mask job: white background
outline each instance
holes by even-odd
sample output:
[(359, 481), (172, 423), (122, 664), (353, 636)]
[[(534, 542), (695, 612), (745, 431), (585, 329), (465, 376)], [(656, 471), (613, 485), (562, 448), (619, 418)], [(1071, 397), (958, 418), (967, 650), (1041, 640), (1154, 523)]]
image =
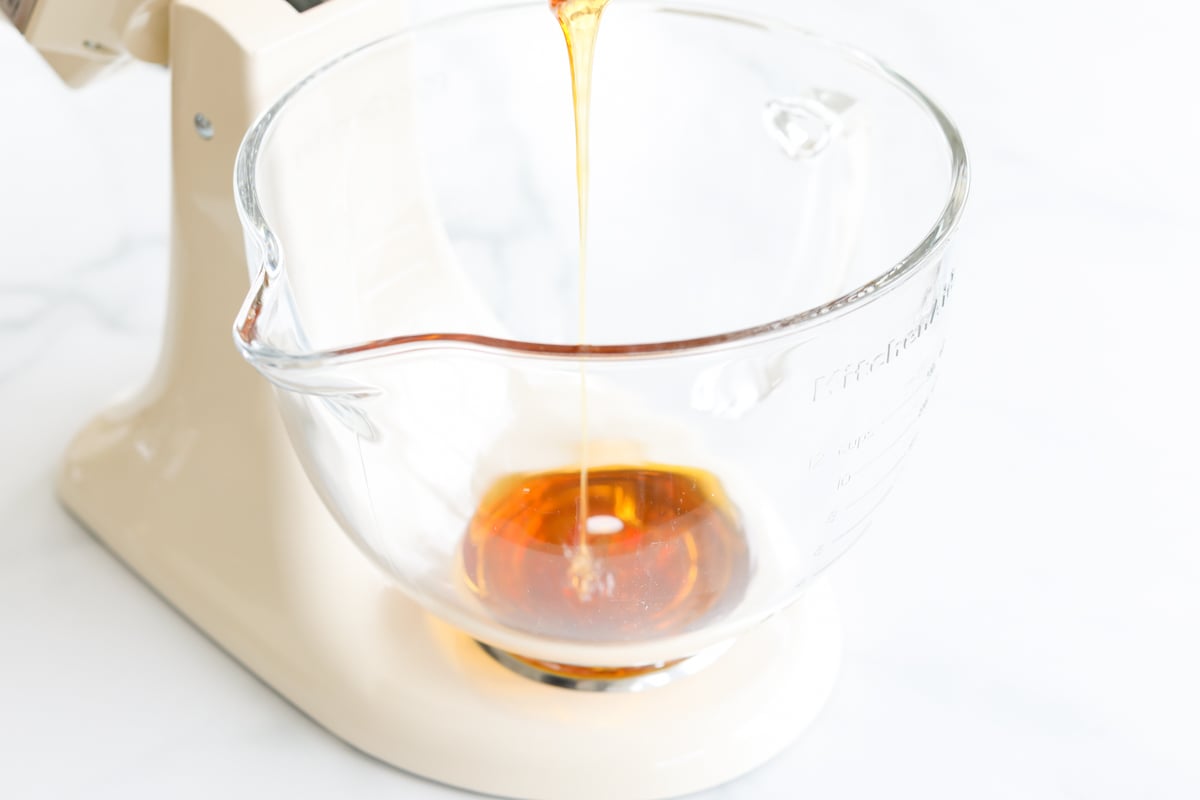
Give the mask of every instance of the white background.
[[(1020, 0), (1005, 3), (745, 0), (875, 52), (931, 93), (962, 126), (974, 164), (973, 196), (958, 244), (954, 326), (937, 395), (900, 487), (863, 543), (833, 570), (848, 639), (843, 675), (828, 709), (801, 742), (765, 768), (705, 798), (1200, 798), (1200, 458), (1197, 297), (1200, 292), (1200, 62), (1194, 4), (1156, 0), (1131, 4)], [(388, 769), (339, 744), (244, 672), (149, 591), (68, 518), (51, 495), (54, 464), (72, 433), (115, 394), (141, 382), (153, 364), (163, 312), (168, 186), (166, 73), (136, 67), (78, 92), (67, 91), (10, 27), (0, 27), (0, 797), (358, 797), (451, 798), (459, 794)]]

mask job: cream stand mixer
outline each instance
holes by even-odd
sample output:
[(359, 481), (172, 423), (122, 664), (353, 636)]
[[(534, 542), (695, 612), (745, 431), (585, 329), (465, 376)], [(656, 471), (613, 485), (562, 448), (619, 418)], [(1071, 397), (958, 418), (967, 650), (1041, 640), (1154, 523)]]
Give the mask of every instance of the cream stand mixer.
[[(1, 0), (9, 17), (68, 83), (80, 84), (125, 57), (167, 65), (172, 71), (173, 195), (170, 298), (163, 354), (153, 379), (137, 399), (96, 419), (74, 440), (65, 457), (58, 489), (67, 508), (124, 562), (239, 662), (323, 727), (371, 756), (428, 778), (485, 793), (524, 798), (654, 798), (676, 796), (725, 782), (761, 764), (795, 739), (819, 713), (839, 669), (840, 634), (829, 588), (813, 581), (800, 599), (741, 634), (715, 662), (666, 686), (623, 693), (619, 684), (549, 686), (507, 670), (467, 636), (422, 610), (344, 536), (301, 467), (281, 420), (273, 390), (230, 345), (229, 324), (246, 291), (245, 248), (230, 181), (242, 135), (284, 90), (318, 65), (406, 25), (403, 3), (380, 0), (328, 0), (322, 4), (276, 0)], [(894, 355), (886, 336), (883, 354), (868, 366), (817, 369), (812, 402), (851, 391)], [(945, 296), (929, 291), (916, 300), (906, 348), (935, 347), (934, 336), (925, 336)], [(923, 244), (920, 265), (938, 255), (957, 218), (966, 185), (963, 165), (944, 227)], [(835, 316), (904, 273), (894, 271), (827, 306)]]

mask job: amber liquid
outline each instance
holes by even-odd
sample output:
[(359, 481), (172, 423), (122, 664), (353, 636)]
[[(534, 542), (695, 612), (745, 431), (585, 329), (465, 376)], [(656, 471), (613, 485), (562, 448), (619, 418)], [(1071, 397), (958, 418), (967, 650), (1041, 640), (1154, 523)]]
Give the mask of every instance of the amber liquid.
[(687, 632), (720, 614), (741, 598), (748, 578), (748, 553), (737, 514), (716, 478), (705, 471), (655, 467), (599, 467), (590, 470), (586, 500), (591, 516), (583, 530), (595, 579), (592, 593), (579, 593), (571, 570), (579, 548), (580, 472), (568, 471), (511, 476), (495, 485), (480, 504), (463, 545), (463, 566), (470, 586), (498, 621), (513, 628), (544, 636), (591, 642), (632, 642)]
[[(581, 464), (578, 470), (509, 476), (492, 487), (478, 508), (462, 545), (463, 569), (470, 588), (499, 623), (534, 635), (597, 643), (615, 643), (654, 639), (692, 631), (727, 611), (743, 597), (749, 573), (749, 557), (739, 518), (716, 477), (702, 470), (660, 466), (590, 466), (586, 366), (580, 366)], [(592, 66), (601, 14), (608, 0), (550, 0), (566, 39), (571, 69), (575, 117), (579, 231), (579, 342), (586, 342), (586, 297), (589, 177), (589, 124)], [(630, 669), (600, 670), (531, 661), (540, 668), (576, 677), (622, 677), (664, 665)]]

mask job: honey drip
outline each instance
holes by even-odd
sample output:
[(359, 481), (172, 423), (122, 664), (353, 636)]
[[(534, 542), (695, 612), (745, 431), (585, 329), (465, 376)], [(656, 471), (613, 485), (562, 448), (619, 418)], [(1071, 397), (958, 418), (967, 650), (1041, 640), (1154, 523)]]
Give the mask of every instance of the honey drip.
[[(584, 346), (587, 336), (587, 293), (590, 178), (590, 119), (594, 57), (602, 14), (609, 0), (551, 0), (551, 8), (556, 15), (565, 39), (569, 59), (572, 84), (576, 147), (576, 174), (579, 246), (578, 251), (578, 343)], [(572, 587), (582, 601), (586, 602), (601, 588), (598, 583), (601, 578), (597, 569), (586, 527), (590, 518), (589, 495), (590, 438), (588, 404), (588, 387), (586, 361), (580, 361), (580, 439), (581, 457), (578, 519), (569, 574)]]
[[(657, 465), (592, 467), (590, 460), (586, 363), (580, 362), (581, 465), (579, 469), (508, 476), (493, 486), (478, 507), (462, 545), (462, 564), (468, 585), (491, 614), (506, 627), (536, 635), (592, 643), (618, 643), (661, 638), (694, 630), (733, 607), (744, 596), (750, 561), (739, 518), (716, 476), (702, 470)], [(593, 62), (601, 15), (609, 0), (550, 0), (562, 29), (570, 58), (575, 118), (579, 241), (579, 343), (586, 344), (590, 152), (589, 121)], [(669, 665), (596, 670), (578, 666), (529, 662), (548, 672), (573, 676), (607, 677), (639, 674)]]

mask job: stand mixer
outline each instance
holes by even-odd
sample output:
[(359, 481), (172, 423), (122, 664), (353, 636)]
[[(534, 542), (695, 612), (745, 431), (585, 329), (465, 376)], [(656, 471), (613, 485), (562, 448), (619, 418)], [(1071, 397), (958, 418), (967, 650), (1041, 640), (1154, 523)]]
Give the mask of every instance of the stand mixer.
[[(277, 278), (270, 251), (287, 233), (266, 234), (251, 173), (263, 167), (240, 169), (240, 209), (230, 185), (243, 133), (254, 126), (241, 160), (268, 146), (276, 96), (320, 65), (406, 25), (404, 4), (385, 0), (102, 0), (4, 0), (7, 14), (69, 84), (83, 83), (126, 57), (168, 65), (172, 72), (173, 195), (170, 299), (162, 358), (150, 383), (136, 399), (95, 419), (66, 452), (58, 486), (63, 503), (88, 530), (219, 646), (320, 725), (375, 758), (431, 779), (480, 792), (522, 798), (656, 798), (677, 796), (723, 783), (758, 766), (795, 740), (817, 715), (833, 687), (840, 657), (840, 631), (829, 586), (815, 575), (862, 532), (860, 524), (820, 545), (789, 603), (776, 603), (733, 638), (671, 670), (649, 669), (625, 681), (541, 675), (447, 610), (409, 594), (341, 530), (353, 528), (302, 440), (306, 420), (283, 396), (289, 390), (332, 392), (287, 382), (284, 346), (255, 330), (267, 275)], [(930, 278), (886, 324), (901, 327), (883, 336), (879, 355), (873, 337), (859, 336), (811, 366), (803, 381), (812, 404), (851, 395), (902, 355), (915, 377), (897, 383), (922, 398), (940, 347), (938, 334), (927, 334), (945, 301), (951, 280), (939, 257), (966, 198), (966, 170), (957, 135), (934, 107), (936, 122), (951, 141), (950, 200), (932, 232), (892, 270), (822, 286), (829, 300), (795, 325), (845, 318), (877, 292), (900, 296), (905, 277), (931, 263)], [(815, 119), (850, 142), (846, 95), (814, 93), (767, 110), (785, 136), (804, 128), (809, 156), (825, 146), (811, 128)], [(843, 443), (840, 428), (832, 449), (805, 456), (815, 474), (831, 462), (859, 457), (892, 417), (882, 416)], [(253, 290), (238, 325), (240, 354), (229, 342), (229, 324), (246, 291), (246, 252), (239, 212), (248, 232)], [(829, 467), (839, 493), (852, 479)], [(241, 356), (281, 387), (280, 396)]]

